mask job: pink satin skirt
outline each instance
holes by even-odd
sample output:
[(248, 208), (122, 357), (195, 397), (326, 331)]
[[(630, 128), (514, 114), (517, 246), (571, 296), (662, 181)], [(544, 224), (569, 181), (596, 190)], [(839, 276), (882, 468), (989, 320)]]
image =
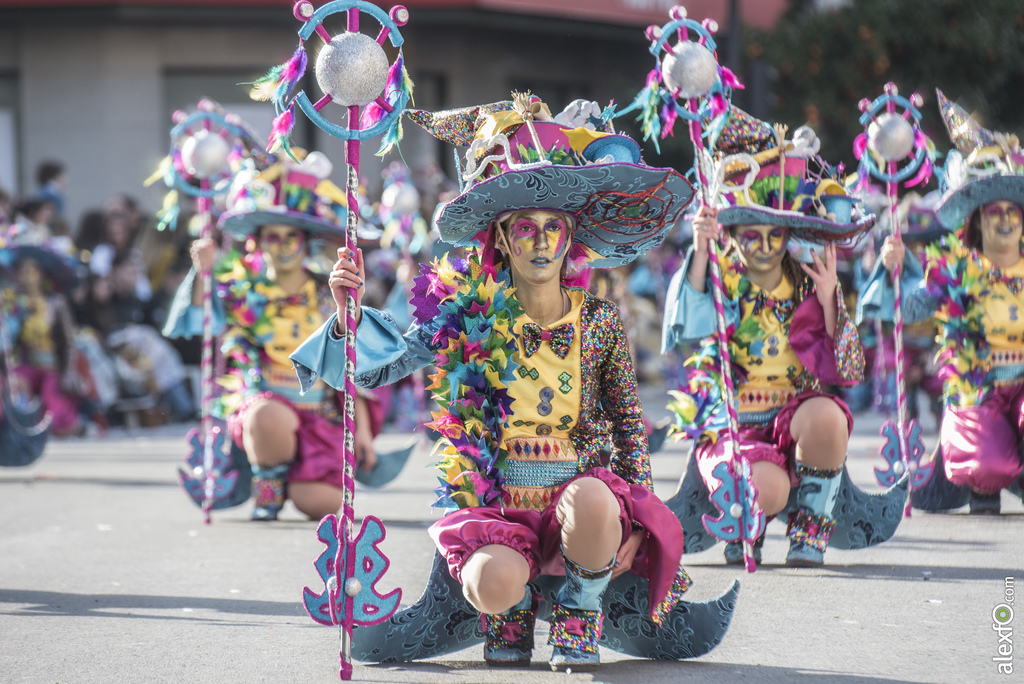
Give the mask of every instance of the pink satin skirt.
[(998, 388), (979, 405), (962, 407), (946, 406), (940, 430), (940, 438), (946, 477), (953, 484), (969, 486), (973, 490), (983, 494), (997, 493), (1014, 482), (1022, 473), (1021, 450), (1021, 435), (1024, 428), (1024, 386)]
[(52, 416), (51, 430), (55, 436), (64, 436), (73, 433), (79, 426), (79, 412), (80, 399), (76, 397), (65, 394), (60, 386), (61, 378), (60, 373), (55, 370), (26, 366), (18, 366), (14, 372), (29, 389), (32, 394), (40, 398), (45, 408)]
[(630, 484), (604, 467), (596, 467), (565, 481), (554, 494), (550, 504), (542, 511), (489, 507), (476, 507), (460, 509), (446, 515), (431, 526), (429, 532), (441, 554), (446, 558), (451, 576), (460, 582), (463, 565), (472, 553), (485, 545), (498, 544), (512, 548), (522, 554), (529, 564), (531, 581), (540, 575), (564, 576), (564, 561), (561, 551), (561, 528), (556, 515), (557, 504), (567, 485), (578, 478), (589, 477), (598, 478), (608, 486), (620, 504), (619, 520), (622, 528), (622, 544), (632, 533), (632, 521), (638, 521), (646, 531), (646, 536), (630, 569), (634, 574), (650, 579), (651, 606), (658, 606), (670, 592), (678, 572), (683, 550), (683, 532), (678, 518), (653, 492), (641, 486)]
[(339, 445), (343, 444), (344, 428), (341, 423), (334, 423), (312, 411), (298, 409), (285, 398), (270, 391), (263, 391), (247, 397), (233, 414), (226, 420), (230, 436), (237, 445), (242, 446), (242, 428), (245, 415), (254, 404), (265, 399), (273, 399), (291, 408), (299, 419), (297, 434), (297, 452), (288, 474), (288, 482), (323, 482), (339, 488), (344, 486), (344, 463)]
[[(777, 416), (767, 426), (759, 428), (740, 426), (738, 437), (740, 453), (751, 463), (765, 461), (773, 463), (788, 473), (791, 487), (796, 487), (799, 483), (796, 475), (795, 456), (796, 444), (792, 437), (790, 426), (796, 411), (804, 402), (812, 398), (821, 396), (833, 400), (846, 416), (849, 434), (853, 426), (853, 417), (847, 405), (840, 399), (830, 394), (812, 391), (807, 391), (798, 395), (785, 405)], [(718, 479), (711, 474), (718, 463), (726, 460), (726, 438), (723, 433), (714, 445), (705, 443), (697, 447), (698, 469), (710, 492), (718, 485)]]

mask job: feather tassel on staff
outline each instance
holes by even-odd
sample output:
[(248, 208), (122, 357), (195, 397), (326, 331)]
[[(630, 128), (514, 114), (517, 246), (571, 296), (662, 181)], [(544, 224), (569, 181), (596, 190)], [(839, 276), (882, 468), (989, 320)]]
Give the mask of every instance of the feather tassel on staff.
[(307, 65), (307, 57), (304, 47), (301, 43), (288, 61), (269, 70), (266, 75), (248, 84), (253, 86), (250, 93), (250, 97), (255, 100), (273, 102), (278, 113), (287, 108), (286, 103), (290, 102), (293, 89), (303, 76)]

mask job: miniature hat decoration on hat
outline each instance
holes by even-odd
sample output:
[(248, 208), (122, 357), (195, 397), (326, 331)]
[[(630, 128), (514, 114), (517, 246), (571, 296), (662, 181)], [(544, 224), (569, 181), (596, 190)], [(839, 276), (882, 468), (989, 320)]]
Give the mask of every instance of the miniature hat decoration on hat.
[(944, 169), (943, 185), (945, 194), (936, 210), (937, 217), (948, 229), (956, 229), (962, 226), (977, 208), (991, 202), (1002, 200), (1012, 201), (1024, 208), (1024, 156), (1017, 136), (988, 130), (982, 127), (963, 108), (947, 99), (941, 91), (936, 89), (940, 112), (956, 150), (948, 153)]
[(262, 225), (281, 224), (297, 227), (315, 236), (345, 235), (346, 196), (344, 192), (329, 180), (333, 166), (326, 156), (318, 152), (305, 153), (301, 148), (291, 148), (298, 162), (283, 156), (274, 164), (262, 171), (257, 171), (253, 165), (238, 174), (228, 193), (227, 210), (220, 218), (220, 227), (240, 240), (256, 233)]
[[(728, 110), (711, 122), (710, 143), (716, 158), (725, 164), (724, 178), (735, 185), (723, 187), (722, 196), (727, 203), (719, 210), (718, 221), (723, 225), (773, 225), (789, 227), (795, 239), (817, 244), (850, 240), (874, 226), (875, 215), (862, 213), (856, 205), (858, 200), (848, 192), (841, 177), (842, 169), (830, 166), (817, 155), (820, 143), (813, 130), (805, 126), (798, 128), (791, 140), (786, 140), (787, 127), (779, 125), (772, 126), (731, 105)], [(730, 163), (729, 156), (746, 153), (757, 163), (753, 167), (746, 161)]]
[(596, 128), (611, 126), (594, 115), (597, 106), (570, 105), (565, 112), (553, 117), (545, 104), (528, 93), (513, 93), (513, 100), (435, 114), (414, 111), (407, 114), (440, 139), (468, 148), (462, 178), (465, 184), (459, 196), (437, 208), (434, 220), (443, 241), (460, 245), (481, 244), (491, 223), (505, 214), (521, 209), (543, 209), (571, 214), (577, 223), (574, 239), (596, 255), (590, 266), (604, 268), (626, 264), (662, 242), (695, 193), (689, 182), (675, 170), (648, 167), (640, 160), (640, 147), (631, 137)]

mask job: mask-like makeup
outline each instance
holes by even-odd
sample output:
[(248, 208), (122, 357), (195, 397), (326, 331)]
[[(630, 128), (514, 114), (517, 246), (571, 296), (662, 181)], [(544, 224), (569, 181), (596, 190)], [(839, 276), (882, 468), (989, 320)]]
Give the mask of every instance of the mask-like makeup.
[(568, 244), (569, 230), (564, 219), (560, 217), (550, 219), (540, 225), (528, 216), (523, 216), (516, 219), (509, 228), (510, 246), (513, 254), (518, 257), (535, 250), (544, 253), (553, 260), (559, 259), (564, 254)]
[(766, 232), (751, 228), (747, 228), (737, 234), (736, 238), (744, 254), (761, 258), (768, 258), (778, 255), (785, 249), (789, 236), (789, 230), (784, 227), (774, 227)]
[(265, 228), (261, 236), (260, 243), (261, 249), (279, 263), (289, 263), (301, 254), (306, 242), (306, 237), (304, 231), (293, 229), (280, 230), (272, 228)]

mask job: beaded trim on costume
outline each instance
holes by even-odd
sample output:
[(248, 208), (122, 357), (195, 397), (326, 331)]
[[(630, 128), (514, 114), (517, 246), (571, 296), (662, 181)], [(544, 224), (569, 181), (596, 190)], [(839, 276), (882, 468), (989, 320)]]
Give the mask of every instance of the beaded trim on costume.
[(550, 621), (549, 645), (555, 646), (591, 654), (597, 653), (598, 643), (600, 639), (603, 620), (603, 614), (599, 611), (572, 609), (556, 603), (552, 606)]
[(527, 654), (532, 651), (534, 644), (534, 634), (536, 615), (535, 609), (523, 609), (521, 610), (510, 610), (500, 614), (481, 614), (481, 626), (485, 636), (487, 648), (491, 650), (516, 649)]
[(840, 475), (844, 469), (846, 465), (841, 465), (835, 468), (827, 469), (816, 468), (797, 462), (796, 467), (796, 473), (798, 477), (808, 475), (824, 479), (831, 479)]
[(573, 561), (563, 551), (563, 558), (567, 568), (572, 574), (581, 579), (590, 581), (595, 580), (602, 579), (610, 574), (613, 570), (615, 566), (614, 558), (610, 564), (602, 569), (594, 570), (584, 568)]
[(790, 517), (787, 528), (787, 535), (794, 541), (803, 543), (822, 552), (826, 551), (835, 523), (834, 519), (823, 516), (818, 516), (801, 507)]
[(672, 585), (665, 597), (651, 612), (651, 620), (660, 627), (687, 590), (692, 586), (693, 581), (684, 568), (680, 566)]
[(543, 511), (550, 502), (552, 496), (559, 486), (578, 473), (578, 456), (569, 438), (532, 436), (506, 437), (503, 445), (507, 452), (504, 504), (517, 509), (528, 509)]

